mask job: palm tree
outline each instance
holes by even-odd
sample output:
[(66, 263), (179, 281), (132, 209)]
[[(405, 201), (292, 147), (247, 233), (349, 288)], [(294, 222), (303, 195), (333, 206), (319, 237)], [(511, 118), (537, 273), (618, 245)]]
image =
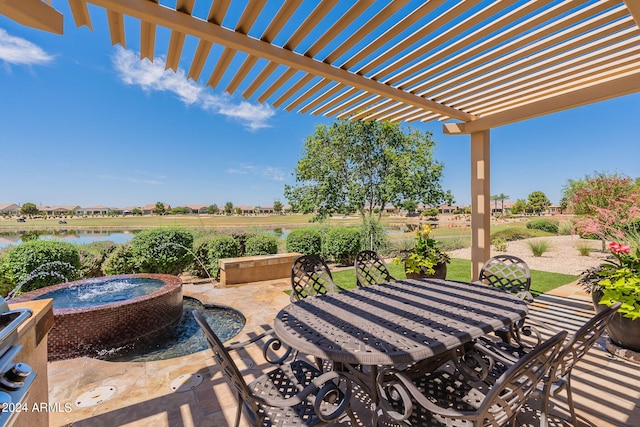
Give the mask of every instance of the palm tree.
[(501, 200), (501, 212), (503, 216), (504, 214), (504, 201), (509, 199), (510, 196), (509, 196), (502, 193), (495, 197), (498, 197), (498, 200)]
[(491, 197), (490, 195), (490, 200), (493, 201), (494, 201), (494, 207), (493, 211), (497, 211), (497, 201), (500, 200), (499, 196), (497, 195), (492, 195)]

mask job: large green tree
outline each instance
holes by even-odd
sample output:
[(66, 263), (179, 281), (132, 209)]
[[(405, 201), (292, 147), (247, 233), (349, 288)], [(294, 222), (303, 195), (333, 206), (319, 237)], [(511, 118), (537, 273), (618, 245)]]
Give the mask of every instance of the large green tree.
[(535, 213), (540, 213), (544, 211), (551, 203), (544, 192), (540, 191), (535, 191), (530, 193), (528, 197), (528, 207)]
[(386, 205), (400, 206), (405, 200), (415, 200), (427, 205), (436, 205), (442, 202), (445, 196), (440, 183), (443, 165), (433, 159), (433, 151), (436, 144), (429, 133), (410, 128), (405, 131), (397, 123), (339, 120), (330, 125), (317, 125), (314, 134), (306, 138), (302, 157), (295, 168), (296, 186), (285, 186), (285, 195), (290, 202), (294, 210), (306, 213), (315, 212), (318, 220), (332, 215), (358, 212), (364, 216), (370, 216), (376, 211), (380, 215)]
[(34, 203), (28, 202), (22, 205), (20, 209), (20, 213), (24, 215), (36, 215), (40, 212), (39, 211), (37, 207)]

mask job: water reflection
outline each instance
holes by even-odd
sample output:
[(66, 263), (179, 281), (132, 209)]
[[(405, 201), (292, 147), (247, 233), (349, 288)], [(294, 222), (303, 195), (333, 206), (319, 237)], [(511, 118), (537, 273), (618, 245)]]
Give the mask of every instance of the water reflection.
[(92, 230), (34, 230), (6, 231), (0, 232), (0, 249), (12, 245), (17, 245), (23, 242), (36, 239), (51, 240), (60, 240), (78, 244), (85, 244), (97, 241), (112, 241), (116, 243), (126, 243), (130, 241), (139, 230)]

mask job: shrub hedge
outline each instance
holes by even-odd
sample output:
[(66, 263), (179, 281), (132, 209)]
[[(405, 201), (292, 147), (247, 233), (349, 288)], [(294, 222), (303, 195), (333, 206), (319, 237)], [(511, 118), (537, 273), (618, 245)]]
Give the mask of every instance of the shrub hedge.
[(491, 234), (491, 241), (497, 238), (501, 238), (508, 242), (518, 240), (529, 238), (536, 235), (530, 231), (526, 229), (521, 228), (517, 228), (508, 228), (495, 232)]
[(131, 250), (137, 272), (144, 273), (178, 274), (187, 269), (192, 263), (193, 259), (191, 253), (191, 249), (193, 246), (193, 236), (188, 230), (176, 228), (162, 228), (143, 231), (135, 235), (131, 242)]
[(290, 231), (286, 239), (286, 248), (287, 252), (298, 252), (307, 255), (322, 255), (322, 236), (319, 230), (314, 228), (301, 228)]
[(526, 224), (526, 228), (531, 229), (536, 229), (545, 231), (556, 234), (558, 233), (559, 221), (552, 219), (546, 219), (540, 218), (542, 219), (537, 219), (530, 221)]
[(240, 255), (240, 245), (232, 236), (216, 236), (211, 238), (207, 244), (209, 271), (213, 278), (217, 278), (219, 275), (219, 269), (218, 260), (222, 258), (236, 257)]
[(278, 250), (277, 240), (274, 236), (266, 234), (259, 234), (248, 238), (245, 243), (245, 251), (244, 256), (262, 255), (271, 254), (276, 254)]
[(106, 259), (102, 265), (102, 270), (105, 275), (109, 275), (130, 274), (138, 272), (136, 268), (134, 255), (132, 251), (131, 244), (122, 244), (117, 247)]
[(353, 264), (356, 255), (361, 249), (361, 230), (355, 227), (334, 227), (327, 232), (326, 236), (324, 252), (336, 262), (342, 265), (349, 265)]
[(22, 292), (38, 289), (42, 287), (60, 283), (66, 280), (70, 281), (78, 279), (80, 275), (80, 259), (77, 245), (66, 242), (51, 240), (30, 240), (8, 250), (3, 258), (3, 275), (13, 288), (26, 280), (22, 287)]

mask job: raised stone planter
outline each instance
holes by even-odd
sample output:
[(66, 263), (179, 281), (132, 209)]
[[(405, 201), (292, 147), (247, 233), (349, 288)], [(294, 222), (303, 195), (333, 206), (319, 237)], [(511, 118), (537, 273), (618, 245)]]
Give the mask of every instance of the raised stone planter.
[(219, 259), (220, 275), (220, 283), (224, 285), (245, 283), (276, 279), (289, 278), (291, 274), (291, 268), (294, 260), (301, 256), (301, 253), (281, 253), (279, 254), (263, 255), (243, 257)]

